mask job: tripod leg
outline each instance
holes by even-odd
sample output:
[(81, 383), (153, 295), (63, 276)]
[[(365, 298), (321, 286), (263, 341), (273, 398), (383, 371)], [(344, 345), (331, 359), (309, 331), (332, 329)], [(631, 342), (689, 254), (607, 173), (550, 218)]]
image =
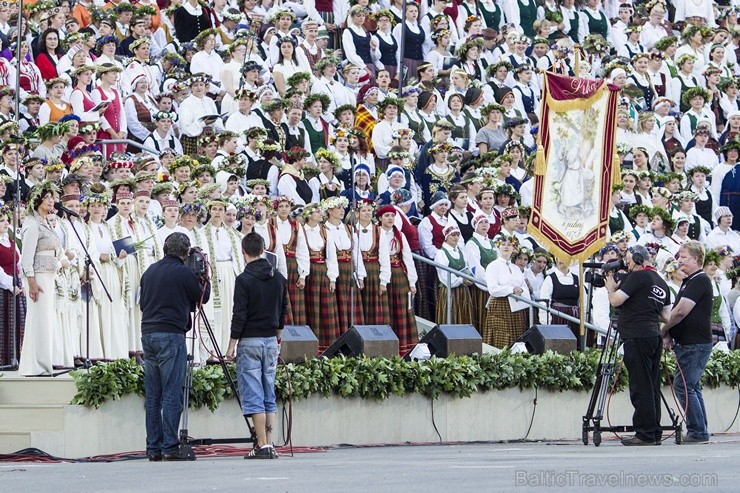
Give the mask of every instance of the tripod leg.
[[(219, 345), (212, 328), (204, 312), (202, 310), (200, 314), (205, 327), (214, 349), (214, 351), (221, 365), (223, 373), (233, 392), (240, 406), (241, 404), (238, 387), (231, 374), (222, 353)], [(257, 444), (256, 437), (256, 431), (254, 427), (247, 416), (245, 414), (244, 418), (250, 433), (253, 443)]]

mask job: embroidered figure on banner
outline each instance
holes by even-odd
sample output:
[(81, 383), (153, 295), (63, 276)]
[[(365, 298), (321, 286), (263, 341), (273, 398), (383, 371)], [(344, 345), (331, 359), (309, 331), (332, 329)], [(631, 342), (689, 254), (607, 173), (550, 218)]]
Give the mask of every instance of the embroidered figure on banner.
[(596, 143), (596, 131), (599, 115), (597, 110), (592, 108), (585, 110), (573, 110), (566, 112), (553, 114), (552, 122), (556, 131), (551, 142), (554, 158), (551, 162), (554, 169), (548, 170), (548, 177), (552, 182), (557, 210), (565, 221), (581, 221), (592, 215), (597, 206), (595, 194), (595, 171), (599, 153)]

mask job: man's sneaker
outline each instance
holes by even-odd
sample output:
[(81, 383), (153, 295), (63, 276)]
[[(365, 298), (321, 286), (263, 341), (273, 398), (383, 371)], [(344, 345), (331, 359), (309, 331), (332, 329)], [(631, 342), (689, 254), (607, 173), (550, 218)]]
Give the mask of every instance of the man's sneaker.
[(651, 441), (646, 441), (641, 439), (636, 436), (631, 437), (626, 437), (621, 440), (622, 445), (629, 446), (653, 446), (661, 444), (653, 440)]
[(273, 448), (269, 446), (264, 446), (266, 447), (252, 449), (244, 458), (247, 459), (271, 459), (273, 458), (271, 450)]

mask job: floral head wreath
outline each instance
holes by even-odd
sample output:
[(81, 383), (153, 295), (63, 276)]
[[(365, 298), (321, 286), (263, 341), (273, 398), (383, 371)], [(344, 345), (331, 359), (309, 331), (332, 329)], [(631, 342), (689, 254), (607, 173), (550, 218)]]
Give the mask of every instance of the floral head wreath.
[(214, 177), (216, 176), (217, 172), (213, 165), (210, 163), (206, 163), (204, 162), (198, 166), (193, 169), (193, 176), (197, 177), (204, 173), (207, 173)]
[(452, 149), (452, 146), (448, 143), (444, 142), (430, 147), (428, 150), (429, 155), (433, 155), (441, 152), (445, 152), (449, 153)]
[(277, 209), (281, 203), (286, 202), (290, 205), (291, 209), (294, 205), (294, 203), (293, 199), (285, 195), (280, 195), (276, 197), (275, 197), (272, 203), (272, 207), (274, 210), (278, 210)]
[(34, 213), (33, 206), (34, 202), (45, 195), (45, 193), (50, 192), (56, 196), (60, 193), (59, 185), (55, 182), (50, 180), (44, 180), (44, 181), (33, 186), (30, 191), (27, 201), (27, 211), (30, 213)]
[(326, 110), (329, 108), (331, 100), (330, 100), (329, 96), (323, 93), (312, 93), (305, 98), (303, 104), (303, 108), (306, 110), (316, 102), (319, 101), (322, 105), (322, 110)]
[(245, 204), (237, 209), (237, 219), (240, 220), (248, 216), (253, 216), (257, 221), (261, 221), (262, 217), (262, 211), (258, 210), (252, 205)]
[(680, 67), (684, 64), (689, 61), (696, 61), (697, 57), (689, 53), (684, 53), (676, 58), (675, 60), (676, 66)]
[(532, 249), (526, 246), (522, 245), (520, 245), (516, 251), (514, 256), (518, 257), (521, 255), (526, 255), (528, 261), (531, 261), (534, 255), (534, 253)]
[(711, 175), (712, 170), (709, 168), (705, 166), (701, 165), (697, 165), (687, 172), (687, 173), (689, 177), (693, 177), (694, 174), (698, 172), (704, 173), (707, 177)]
[(310, 203), (305, 206), (301, 214), (304, 221), (308, 221), (309, 218), (312, 213), (316, 211), (320, 211), (321, 212), (322, 210), (319, 204), (315, 203)]
[(219, 167), (219, 171), (227, 172), (231, 175), (235, 175), (240, 178), (246, 174), (246, 164), (245, 159), (242, 154), (227, 157), (222, 160)]
[(197, 47), (202, 49), (209, 36), (216, 36), (218, 30), (210, 28), (212, 29), (206, 29), (202, 31), (195, 37), (193, 41), (194, 41)]
[(12, 218), (14, 211), (12, 206), (10, 202), (6, 203), (2, 202), (0, 202), (0, 217), (3, 217)]
[(198, 202), (193, 203), (185, 203), (180, 206), (180, 215), (189, 214), (193, 214), (199, 217), (204, 211), (203, 205)]
[(262, 153), (269, 152), (279, 152), (282, 150), (280, 144), (276, 143), (270, 144), (266, 140), (262, 140), (258, 143), (257, 147)]
[(51, 173), (57, 171), (63, 170), (65, 168), (65, 164), (60, 160), (56, 159), (53, 159), (47, 163), (44, 168), (45, 173)]
[(297, 21), (296, 20), (296, 16), (291, 10), (284, 8), (279, 8), (274, 10), (271, 14), (266, 17), (264, 21), (266, 24), (273, 23), (282, 17), (286, 16), (290, 17), (293, 22)]
[(583, 46), (586, 51), (591, 51), (597, 53), (604, 53), (609, 51), (611, 45), (610, 45), (609, 41), (599, 34), (590, 34), (584, 39)]
[(382, 18), (388, 18), (390, 22), (392, 27), (395, 26), (396, 22), (395, 17), (392, 12), (388, 9), (381, 9), (377, 11), (370, 14), (372, 21), (378, 22)]
[(403, 108), (404, 104), (403, 100), (396, 98), (392, 96), (388, 96), (377, 104), (377, 109), (380, 114), (384, 114), (387, 107), (390, 106), (394, 106), (399, 110)]
[(302, 72), (297, 72), (293, 74), (288, 78), (286, 82), (287, 86), (292, 87), (296, 86), (298, 84), (303, 81), (309, 82), (311, 78), (311, 72), (304, 72), (300, 71)]
[(451, 35), (451, 31), (448, 29), (438, 29), (433, 32), (431, 37), (433, 41), (437, 41), (443, 39), (441, 38), (448, 37), (448, 39)]
[(611, 238), (614, 243), (618, 243), (622, 241), (630, 241), (630, 240), (632, 236), (630, 232), (626, 231), (617, 231), (617, 232), (612, 233)]
[(721, 261), (721, 257), (718, 252), (712, 249), (708, 249), (706, 252), (703, 265), (706, 267), (707, 266), (712, 262), (714, 262), (718, 266)]
[(315, 160), (317, 163), (322, 159), (329, 161), (334, 169), (339, 169), (341, 166), (341, 162), (338, 157), (335, 153), (327, 149), (319, 149), (315, 154)]
[(315, 65), (316, 70), (320, 73), (328, 66), (338, 66), (341, 61), (337, 57), (333, 56), (326, 56), (320, 59)]
[(221, 189), (221, 185), (217, 183), (209, 183), (202, 186), (198, 191), (198, 198), (201, 200), (208, 200), (209, 196), (214, 192)]
[(205, 147), (213, 143), (218, 143), (218, 135), (214, 134), (207, 134), (200, 137), (199, 137), (197, 142), (199, 147)]
[(504, 243), (510, 243), (516, 250), (519, 246), (519, 241), (517, 237), (512, 235), (512, 236), (507, 235), (503, 233), (498, 233), (494, 239), (494, 245), (498, 248)]
[(400, 128), (395, 130), (394, 130), (392, 135), (394, 139), (399, 139), (404, 136), (410, 136), (412, 139), (415, 134), (414, 131), (408, 128)]
[(167, 167), (168, 171), (172, 174), (179, 168), (184, 167), (188, 167), (192, 170), (192, 169), (200, 164), (198, 161), (194, 160), (189, 156), (179, 156)]
[(6, 96), (14, 97), (15, 95), (15, 90), (9, 86), (3, 85), (4, 86), (0, 86), (0, 98)]
[(330, 137), (330, 144), (334, 144), (339, 138), (344, 138), (349, 139), (350, 135), (350, 133), (344, 129), (340, 128), (339, 127)]
[(46, 140), (52, 137), (56, 137), (64, 135), (69, 129), (69, 125), (66, 123), (61, 123), (51, 122), (46, 124), (42, 125), (37, 128), (36, 133), (41, 140)]
[(269, 190), (270, 184), (271, 184), (269, 180), (263, 179), (251, 179), (246, 181), (246, 185), (251, 189), (252, 189), (256, 186), (262, 185), (263, 186)]
[(89, 192), (84, 198), (82, 202), (82, 206), (88, 207), (92, 204), (101, 204), (107, 207), (110, 207), (112, 199), (111, 191), (107, 190), (101, 193), (97, 193)]
[(340, 197), (332, 197), (322, 200), (320, 204), (321, 209), (324, 213), (332, 209), (341, 207), (341, 208), (345, 209), (348, 207), (349, 203), (348, 199), (345, 197), (338, 196)]

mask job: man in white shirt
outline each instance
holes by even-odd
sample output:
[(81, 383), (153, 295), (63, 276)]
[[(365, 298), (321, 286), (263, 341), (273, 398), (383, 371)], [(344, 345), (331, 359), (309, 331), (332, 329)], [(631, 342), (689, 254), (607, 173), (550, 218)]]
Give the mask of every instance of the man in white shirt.
[(156, 127), (151, 133), (149, 137), (144, 141), (143, 145), (151, 149), (155, 149), (157, 153), (149, 153), (158, 157), (161, 152), (165, 149), (170, 148), (174, 149), (178, 155), (183, 155), (183, 149), (179, 140), (175, 135), (172, 129), (173, 121), (178, 115), (173, 112), (169, 112), (159, 111), (153, 115)]

